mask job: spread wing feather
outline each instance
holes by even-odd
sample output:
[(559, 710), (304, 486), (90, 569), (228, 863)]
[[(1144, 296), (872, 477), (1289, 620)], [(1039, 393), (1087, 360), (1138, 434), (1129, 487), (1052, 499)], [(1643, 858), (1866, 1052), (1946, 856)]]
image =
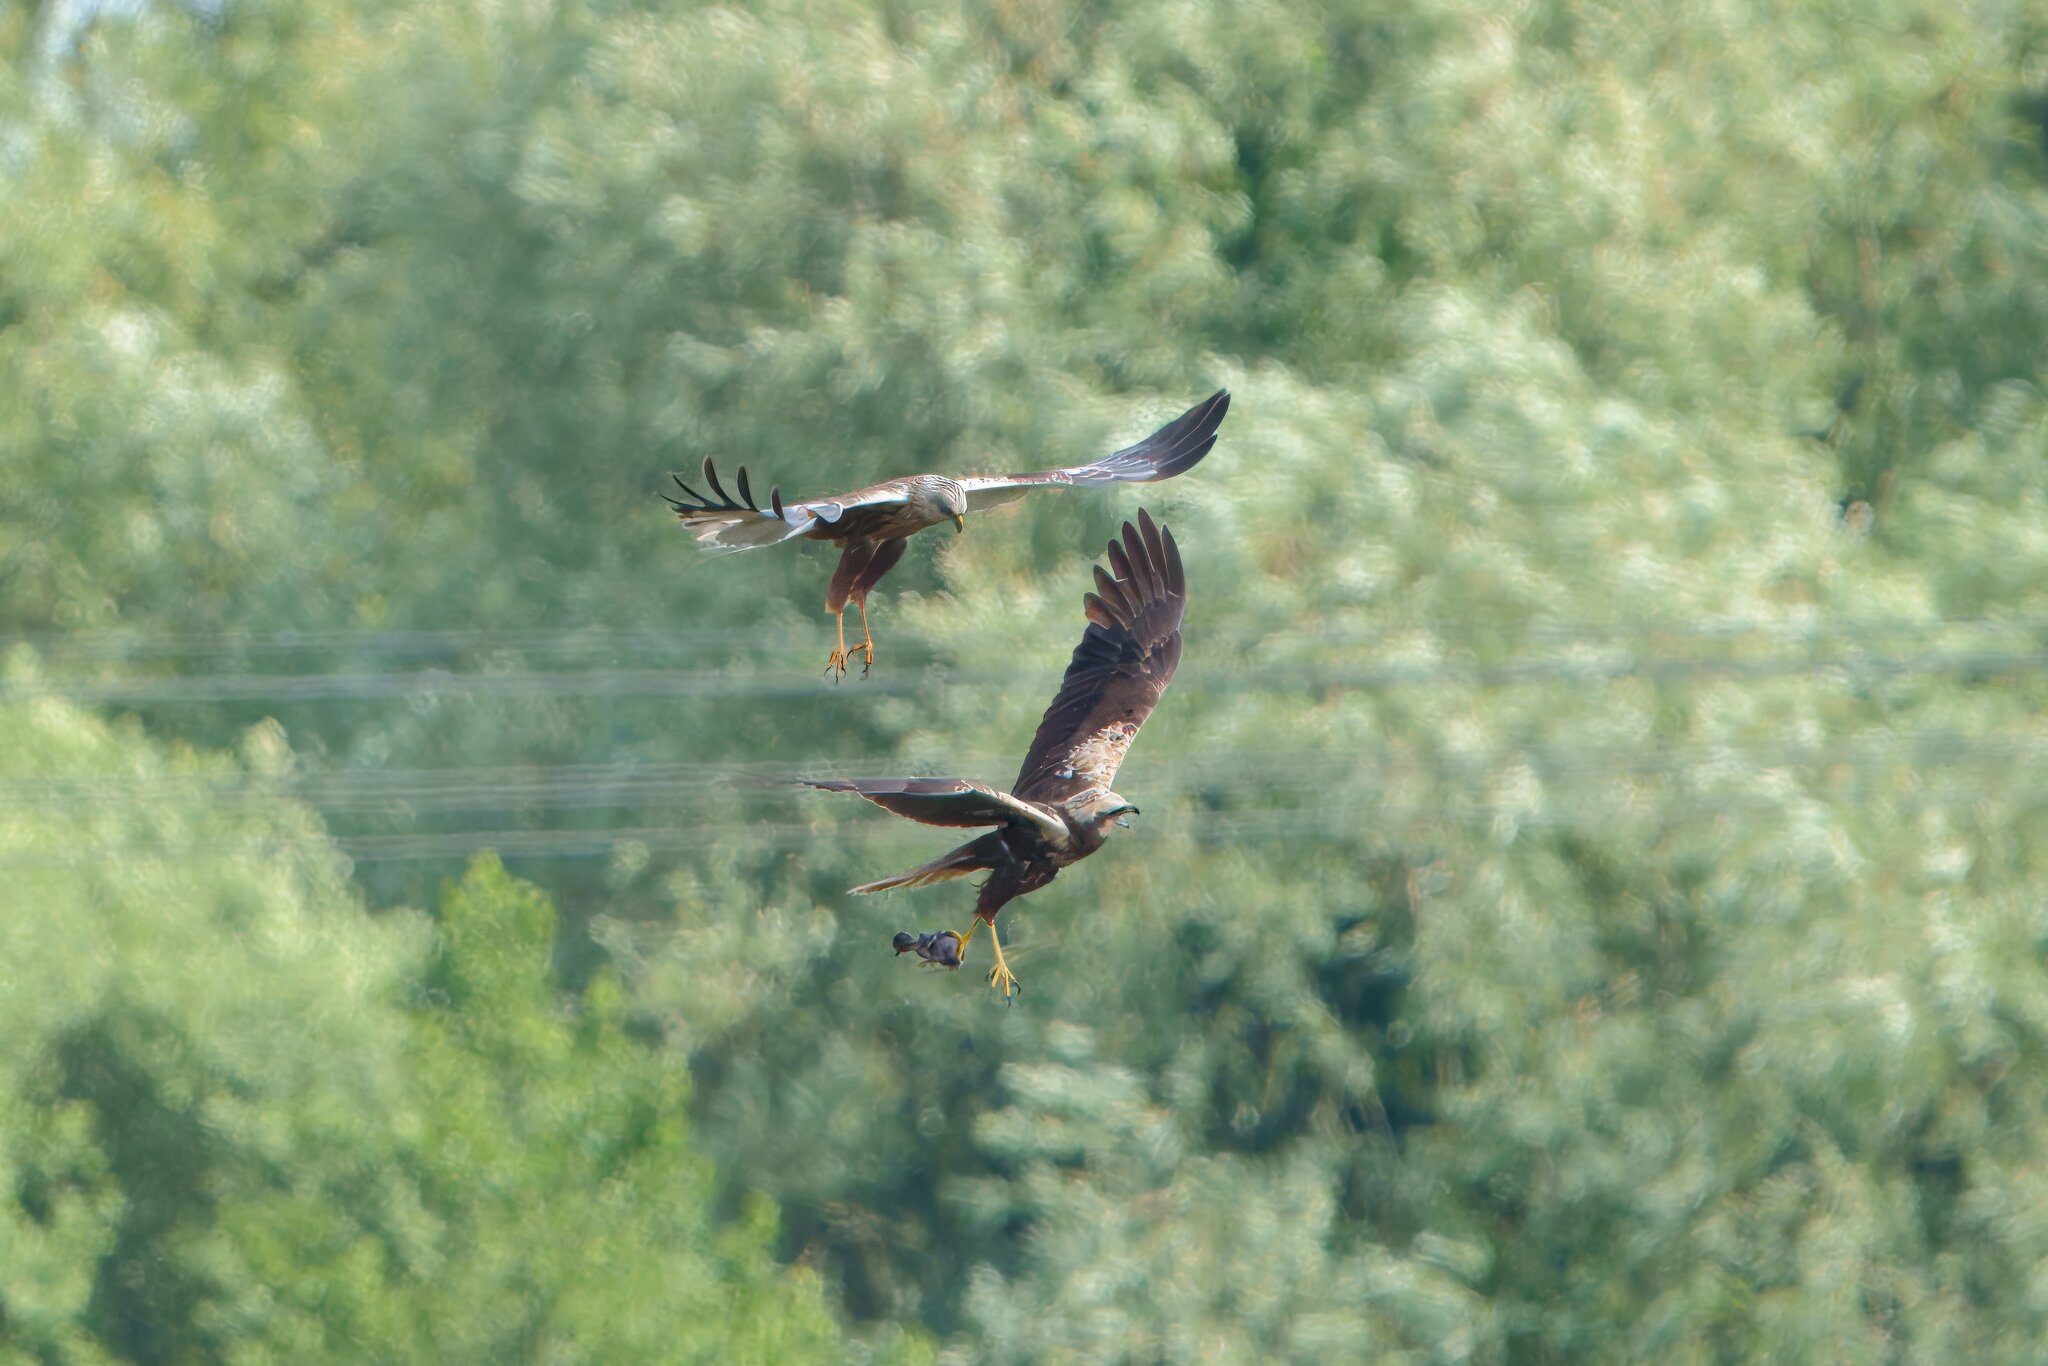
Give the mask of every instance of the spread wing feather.
[(1131, 742), (1169, 684), (1181, 654), (1180, 628), (1186, 600), (1183, 566), (1173, 538), (1141, 510), (1137, 527), (1126, 522), (1121, 540), (1108, 543), (1110, 574), (1095, 568), (1096, 591), (1084, 599), (1089, 623), (1056, 696), (1043, 717), (1013, 789), (1018, 796), (1034, 802), (1059, 803), (1091, 788), (1109, 788)]
[[(730, 552), (768, 545), (830, 528), (832, 540), (868, 534), (859, 523), (840, 525), (847, 514), (900, 506), (908, 501), (910, 481), (898, 478), (852, 492), (785, 505), (778, 487), (771, 488), (766, 509), (756, 500), (744, 465), (737, 470), (737, 498), (723, 487), (710, 457), (701, 469), (709, 497), (672, 475), (684, 497), (665, 496), (699, 545), (712, 552)], [(1221, 389), (1141, 441), (1091, 463), (1031, 473), (967, 477), (958, 481), (972, 513), (1008, 502), (1035, 488), (1086, 487), (1121, 482), (1152, 482), (1178, 476), (1201, 461), (1211, 449), (1230, 402), (1230, 393)]]
[(980, 511), (1006, 503), (1035, 488), (1084, 487), (1120, 482), (1154, 482), (1180, 475), (1201, 461), (1215, 443), (1218, 428), (1229, 408), (1230, 394), (1221, 389), (1139, 442), (1088, 464), (1030, 473), (967, 477), (958, 481), (966, 494), (970, 511)]
[(734, 498), (721, 484), (710, 457), (703, 463), (703, 479), (713, 496), (701, 494), (676, 475), (671, 476), (685, 496), (681, 499), (663, 495), (700, 545), (713, 552), (731, 552), (777, 543), (839, 522), (849, 510), (903, 503), (909, 494), (906, 480), (890, 481), (850, 493), (784, 505), (778, 485), (770, 489), (769, 508), (763, 509), (754, 497), (744, 465), (739, 467), (736, 480), (740, 497)]
[(982, 784), (955, 778), (877, 778), (873, 779), (800, 779), (805, 784), (819, 790), (855, 793), (893, 813), (931, 825), (965, 827), (1022, 823), (1037, 826), (1062, 843), (1069, 835), (1064, 825), (1048, 811)]

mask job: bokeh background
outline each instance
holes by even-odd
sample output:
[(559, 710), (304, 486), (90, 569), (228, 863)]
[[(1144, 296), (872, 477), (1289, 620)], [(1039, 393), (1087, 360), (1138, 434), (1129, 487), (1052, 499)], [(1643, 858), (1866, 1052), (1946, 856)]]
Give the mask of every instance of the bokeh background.
[[(0, 10), (0, 1351), (6, 1363), (377, 1360), (1736, 1362), (2038, 1362), (2048, 1314), (2048, 4), (1951, 0), (854, 2), (14, 0)], [(1183, 667), (1123, 772), (1137, 827), (1003, 919), (1026, 995), (1005, 1010), (975, 975), (913, 972), (889, 936), (964, 921), (959, 887), (854, 900), (843, 888), (932, 855), (945, 835), (745, 774), (920, 772), (1008, 780), (1078, 635), (1089, 558), (1142, 501), (1181, 537), (1191, 583)], [(905, 471), (1039, 469), (1123, 445), (1221, 384), (1236, 396), (1216, 452), (1171, 484), (1039, 498), (916, 542), (877, 598), (874, 676), (826, 684), (825, 549), (700, 557), (654, 495), (708, 453), (810, 496)]]

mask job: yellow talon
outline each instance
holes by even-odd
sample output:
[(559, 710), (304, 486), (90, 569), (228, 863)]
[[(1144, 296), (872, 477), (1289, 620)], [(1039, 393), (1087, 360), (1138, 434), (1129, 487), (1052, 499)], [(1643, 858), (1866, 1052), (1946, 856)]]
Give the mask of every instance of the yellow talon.
[(1021, 993), (1021, 986), (1008, 967), (992, 922), (989, 923), (994, 964), (989, 973), (989, 984), (1003, 994), (1006, 1003)]
[[(956, 968), (964, 961), (969, 943), (983, 924), (987, 924), (995, 962), (989, 973), (990, 984), (1002, 993), (1006, 1002), (1021, 994), (1021, 986), (1007, 964), (993, 924), (977, 916), (967, 932), (943, 931), (941, 936), (950, 934), (956, 941), (954, 961), (945, 963), (929, 957), (922, 965)], [(895, 943), (898, 953), (906, 952), (917, 946), (911, 942), (919, 938), (906, 933), (897, 935)]]
[(863, 668), (863, 676), (867, 675), (872, 666), (874, 655), (874, 650), (871, 633), (869, 629), (864, 597), (858, 603), (861, 616), (864, 639), (862, 643), (852, 648), (863, 650), (865, 654)]
[(843, 677), (847, 671), (851, 653), (846, 645), (842, 609), (838, 616), (838, 644), (829, 657), (825, 672), (830, 676), (836, 669), (838, 677)]

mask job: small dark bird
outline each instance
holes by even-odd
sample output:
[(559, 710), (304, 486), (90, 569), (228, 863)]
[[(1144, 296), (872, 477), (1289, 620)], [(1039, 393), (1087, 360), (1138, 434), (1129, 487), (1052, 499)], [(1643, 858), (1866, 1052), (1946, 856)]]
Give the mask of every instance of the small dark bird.
[[(873, 665), (874, 646), (864, 607), (869, 593), (903, 555), (909, 535), (949, 520), (964, 531), (966, 516), (1009, 502), (1037, 488), (1089, 487), (1119, 482), (1153, 482), (1177, 476), (1200, 462), (1213, 445), (1231, 399), (1227, 391), (1219, 390), (1140, 442), (1089, 464), (1031, 473), (953, 478), (933, 473), (892, 480), (849, 493), (785, 505), (779, 487), (771, 488), (766, 510), (755, 500), (744, 465), (737, 472), (738, 499), (727, 494), (707, 456), (702, 474), (714, 497), (707, 498), (673, 475), (686, 499), (667, 498), (700, 545), (715, 552), (736, 551), (798, 538), (834, 542), (843, 550), (826, 595), (826, 610), (838, 618), (838, 643), (828, 660), (827, 673), (845, 674), (854, 650), (864, 651), (863, 673)], [(849, 601), (860, 609), (864, 641), (848, 649), (842, 612)]]
[[(936, 826), (997, 827), (938, 858), (898, 875), (849, 889), (856, 895), (929, 884), (985, 871), (974, 914), (989, 926), (993, 960), (989, 981), (1008, 997), (1019, 990), (995, 932), (994, 919), (1006, 902), (1046, 886), (1060, 870), (1100, 849), (1112, 825), (1125, 825), (1139, 810), (1110, 787), (1133, 739), (1169, 684), (1180, 656), (1186, 580), (1174, 538), (1141, 510), (1136, 527), (1126, 522), (1121, 540), (1109, 542), (1107, 556), (1114, 575), (1095, 569), (1096, 591), (1084, 597), (1089, 623), (1056, 696), (1044, 716), (1011, 792), (956, 778), (891, 778), (801, 781), (821, 790), (856, 793), (896, 814)], [(957, 966), (980, 923), (964, 934), (896, 935), (894, 948), (946, 966)]]
[(960, 938), (956, 932), (948, 931), (920, 934), (900, 932), (894, 936), (893, 947), (896, 954), (915, 952), (924, 964), (955, 968), (959, 966)]

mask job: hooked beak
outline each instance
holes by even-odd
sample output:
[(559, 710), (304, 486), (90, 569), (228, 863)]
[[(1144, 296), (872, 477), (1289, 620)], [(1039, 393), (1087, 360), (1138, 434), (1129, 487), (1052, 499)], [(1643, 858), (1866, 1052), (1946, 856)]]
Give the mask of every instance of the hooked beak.
[(1139, 808), (1131, 805), (1120, 809), (1116, 824), (1121, 828), (1130, 828), (1129, 816), (1141, 814)]
[(964, 515), (958, 514), (954, 514), (952, 518), (956, 525), (956, 534), (963, 532), (965, 526)]

